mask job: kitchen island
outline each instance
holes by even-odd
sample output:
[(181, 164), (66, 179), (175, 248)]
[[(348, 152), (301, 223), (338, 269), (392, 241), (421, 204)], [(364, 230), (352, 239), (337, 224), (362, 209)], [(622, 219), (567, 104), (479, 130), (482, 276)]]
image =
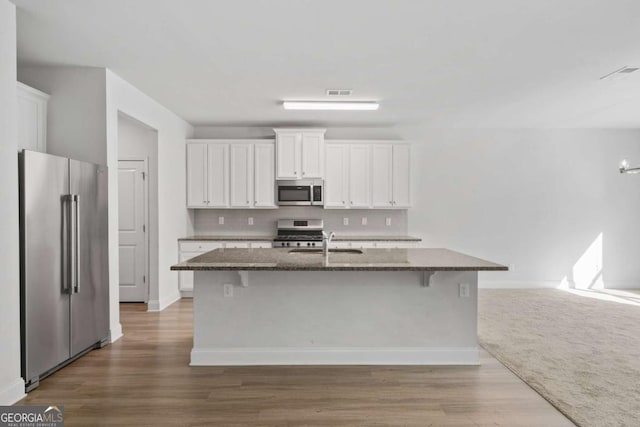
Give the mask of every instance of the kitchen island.
[(194, 271), (194, 333), (190, 365), (378, 364), (478, 364), (477, 325), (477, 284), (479, 271), (505, 271), (508, 267), (445, 249), (335, 249), (326, 256), (319, 250), (279, 248), (275, 249), (217, 249), (171, 267), (178, 271)]

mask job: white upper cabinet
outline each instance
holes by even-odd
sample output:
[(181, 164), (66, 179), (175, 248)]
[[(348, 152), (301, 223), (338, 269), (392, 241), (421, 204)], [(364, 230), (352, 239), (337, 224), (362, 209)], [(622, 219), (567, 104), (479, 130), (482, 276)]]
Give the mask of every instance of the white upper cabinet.
[(274, 145), (273, 141), (238, 140), (234, 141), (218, 140), (190, 140), (187, 144), (187, 208), (276, 208), (275, 199), (275, 170)]
[(208, 202), (207, 185), (208, 159), (207, 150), (208, 144), (202, 143), (189, 143), (187, 147), (187, 206), (192, 208), (203, 207), (207, 207)]
[(367, 144), (354, 144), (350, 146), (349, 155), (349, 204), (350, 208), (369, 208), (371, 204), (370, 189), (371, 174), (370, 165), (370, 146)]
[(345, 144), (340, 144), (326, 143), (325, 157), (326, 167), (325, 169), (324, 208), (347, 208), (349, 204), (349, 145)]
[(299, 152), (301, 144), (302, 134), (297, 132), (283, 132), (277, 134), (276, 140), (277, 164), (277, 179), (297, 179), (301, 174), (301, 164)]
[(410, 187), (410, 145), (401, 143), (392, 143), (390, 144), (377, 144), (372, 146), (372, 163), (374, 172), (372, 176), (372, 204), (374, 208), (407, 208), (411, 206)]
[(276, 136), (276, 179), (290, 179), (323, 178), (324, 164), (324, 137), (325, 129), (274, 129)]
[(252, 144), (231, 144), (230, 149), (230, 203), (231, 207), (251, 207), (253, 199), (253, 177)]
[(325, 208), (332, 209), (340, 208), (379, 209), (407, 208), (411, 206), (410, 189), (410, 144), (393, 141), (386, 142), (380, 141), (332, 141), (326, 143), (325, 192)]
[(229, 206), (229, 144), (206, 144), (208, 151), (208, 156), (207, 203), (207, 207), (225, 207)]
[(393, 168), (392, 181), (393, 207), (398, 208), (407, 208), (411, 206), (410, 163), (411, 156), (410, 153), (410, 146), (407, 144), (395, 144), (393, 147)]
[(323, 178), (324, 158), (324, 131), (316, 132), (302, 132), (301, 153), (301, 160), (302, 178)]
[(47, 112), (47, 107), (49, 95), (21, 83), (17, 81), (17, 115), (18, 149), (25, 149), (43, 152), (46, 152)]
[(372, 147), (372, 166), (373, 170), (372, 179), (372, 206), (375, 208), (388, 208), (393, 207), (393, 186), (392, 182), (393, 170), (393, 146), (390, 144), (377, 144)]
[(275, 208), (275, 162), (274, 143), (256, 143), (254, 147), (254, 207), (269, 208)]

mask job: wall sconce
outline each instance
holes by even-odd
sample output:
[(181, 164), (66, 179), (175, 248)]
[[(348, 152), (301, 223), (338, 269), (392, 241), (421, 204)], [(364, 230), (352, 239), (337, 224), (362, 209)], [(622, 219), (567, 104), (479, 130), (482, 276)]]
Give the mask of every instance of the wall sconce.
[(620, 164), (619, 166), (619, 170), (621, 174), (627, 173), (632, 174), (636, 174), (640, 173), (640, 166), (634, 167), (630, 167), (628, 162), (625, 158)]

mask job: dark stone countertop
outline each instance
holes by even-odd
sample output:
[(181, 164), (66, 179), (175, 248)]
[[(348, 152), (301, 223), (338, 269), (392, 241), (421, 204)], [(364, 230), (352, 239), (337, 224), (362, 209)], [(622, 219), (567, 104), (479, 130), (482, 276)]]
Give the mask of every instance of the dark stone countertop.
[[(269, 241), (273, 241), (275, 236), (271, 235), (267, 236), (263, 235), (195, 235), (177, 239), (180, 241)], [(337, 235), (333, 239), (333, 241), (398, 241), (419, 242), (423, 239), (406, 235), (352, 235)]]
[(290, 253), (291, 248), (256, 249), (217, 249), (170, 267), (173, 271), (231, 270), (293, 271), (297, 270), (318, 271), (507, 271), (508, 267), (446, 249), (434, 248), (408, 249), (363, 249), (361, 254), (345, 252), (330, 252), (327, 263), (322, 253), (300, 252)]

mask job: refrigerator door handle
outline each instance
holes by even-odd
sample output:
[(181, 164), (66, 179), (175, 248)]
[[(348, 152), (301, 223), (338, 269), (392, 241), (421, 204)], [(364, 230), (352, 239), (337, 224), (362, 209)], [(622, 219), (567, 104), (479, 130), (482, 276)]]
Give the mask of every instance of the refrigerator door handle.
[(74, 255), (73, 241), (75, 240), (73, 222), (72, 218), (73, 212), (73, 206), (72, 208), (73, 199), (71, 194), (62, 195), (63, 211), (67, 221), (64, 221), (66, 245), (63, 249), (63, 286), (62, 293), (72, 294), (73, 283)]
[(79, 293), (80, 289), (80, 196), (76, 194), (73, 197), (73, 201), (75, 204), (75, 240), (74, 242), (75, 246), (74, 269), (74, 293)]

